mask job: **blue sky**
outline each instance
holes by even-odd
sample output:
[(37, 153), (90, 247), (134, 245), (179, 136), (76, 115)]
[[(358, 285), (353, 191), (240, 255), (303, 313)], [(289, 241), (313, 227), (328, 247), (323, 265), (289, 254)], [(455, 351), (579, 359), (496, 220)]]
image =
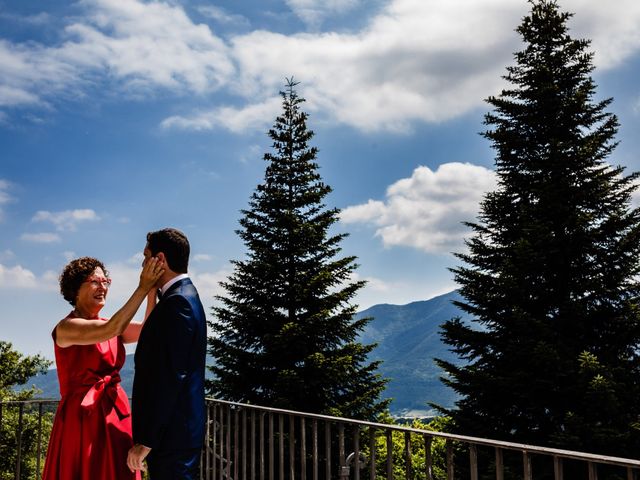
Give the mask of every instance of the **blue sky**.
[[(174, 225), (186, 232), (192, 243), (191, 273), (207, 307), (230, 271), (229, 259), (242, 258), (246, 250), (234, 231), (256, 185), (261, 181), (265, 165), (262, 157), (271, 145), (266, 133), (280, 109), (279, 91), (291, 75), (300, 82), (299, 93), (304, 97), (323, 179), (334, 188), (326, 203), (343, 211), (335, 232), (350, 232), (342, 253), (359, 257), (358, 277), (370, 281), (356, 301), (363, 309), (377, 303), (403, 304), (432, 297), (456, 288), (448, 268), (457, 264), (451, 252), (461, 251), (467, 231), (460, 222), (474, 219), (483, 194), (495, 186), (491, 145), (480, 136), (486, 96), (500, 93), (502, 76), (521, 45), (514, 30), (530, 7), (525, 0), (267, 0), (206, 2), (198, 0), (96, 0), (66, 1), (0, 0), (0, 339), (11, 341), (20, 351), (53, 357), (50, 329), (70, 310), (57, 291), (57, 276), (68, 259), (87, 254), (104, 260), (115, 282), (103, 313), (110, 316), (135, 288), (146, 231)], [(591, 38), (595, 58), (598, 98), (614, 97), (610, 110), (620, 118), (619, 146), (609, 161), (638, 171), (640, 111), (640, 1), (564, 0), (560, 6), (576, 14), (569, 24), (575, 37)]]

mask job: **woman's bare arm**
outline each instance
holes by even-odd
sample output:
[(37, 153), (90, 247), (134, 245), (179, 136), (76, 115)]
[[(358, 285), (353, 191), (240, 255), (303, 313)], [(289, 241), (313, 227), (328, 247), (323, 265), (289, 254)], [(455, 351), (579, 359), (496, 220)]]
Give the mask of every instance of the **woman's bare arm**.
[(155, 289), (151, 289), (147, 295), (147, 303), (143, 322), (140, 323), (136, 322), (130, 322), (124, 331), (121, 336), (124, 343), (134, 343), (138, 341), (141, 332), (145, 322), (151, 312), (156, 304), (156, 293)]

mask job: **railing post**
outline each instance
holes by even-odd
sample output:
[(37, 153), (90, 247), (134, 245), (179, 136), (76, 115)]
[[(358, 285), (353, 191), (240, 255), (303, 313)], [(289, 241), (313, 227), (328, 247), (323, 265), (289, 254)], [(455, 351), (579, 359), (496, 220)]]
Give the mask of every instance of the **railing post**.
[(36, 478), (39, 479), (41, 478), (42, 474), (40, 466), (41, 466), (42, 446), (42, 428), (43, 406), (43, 402), (38, 402), (38, 434), (37, 447), (36, 470)]
[(243, 407), (242, 412), (242, 473), (242, 480), (247, 480), (247, 411)]
[(318, 468), (318, 424), (317, 419), (313, 419), (312, 424), (312, 452), (313, 470), (313, 474), (312, 476), (313, 480), (318, 480), (319, 469)]
[(369, 480), (375, 480), (376, 476), (376, 431), (373, 427), (369, 427), (369, 438), (370, 460), (370, 471)]
[(532, 480), (532, 465), (531, 458), (527, 451), (523, 451), (523, 464), (524, 476), (524, 480)]
[(407, 480), (411, 480), (413, 478), (412, 467), (412, 463), (411, 440), (411, 433), (406, 431), (404, 437), (405, 441), (405, 449), (406, 476)]
[(453, 445), (451, 440), (447, 439), (446, 444), (447, 466), (447, 476), (448, 480), (454, 480), (454, 458)]
[(304, 417), (300, 417), (300, 471), (301, 477), (300, 475), (301, 480), (306, 480), (306, 423)]
[(563, 462), (561, 458), (557, 456), (553, 456), (554, 462), (554, 480), (563, 480)]
[(278, 414), (278, 442), (279, 452), (278, 456), (279, 474), (279, 479), (284, 480), (285, 469), (284, 464), (284, 418), (283, 414)]
[(504, 467), (503, 452), (500, 447), (495, 447), (495, 464), (496, 476), (496, 480), (504, 480)]
[(220, 425), (219, 421), (220, 405), (214, 405), (213, 414), (213, 422), (212, 426), (213, 430), (213, 443), (212, 447), (213, 451), (212, 460), (212, 480), (218, 480), (219, 475), (218, 473), (221, 467), (221, 458), (218, 462), (218, 449), (219, 437)]
[(343, 469), (346, 465), (345, 450), (344, 427), (344, 423), (339, 423), (338, 428), (338, 432), (339, 462), (339, 474), (341, 477)]
[(588, 462), (588, 468), (589, 480), (597, 480), (598, 476), (597, 471), (597, 466), (596, 464), (592, 462)]
[(259, 436), (259, 462), (260, 480), (265, 480), (265, 456), (264, 439), (265, 433), (264, 431), (265, 413), (261, 412), (259, 416), (260, 417)]
[(231, 448), (231, 441), (232, 419), (231, 421), (232, 415), (231, 406), (229, 405), (227, 409), (227, 419), (226, 440), (225, 438), (226, 444), (226, 453), (227, 457), (226, 470), (226, 478), (228, 479), (232, 478), (231, 475), (231, 465), (232, 461)]
[(386, 460), (387, 479), (393, 479), (393, 451), (392, 430), (387, 428), (386, 433), (387, 459)]
[(430, 435), (424, 434), (423, 439), (424, 437), (425, 459), (425, 474), (427, 480), (433, 480), (433, 457), (431, 449), (432, 447), (432, 438)]
[(256, 480), (256, 456), (257, 458), (256, 451), (256, 411), (252, 409), (251, 416), (251, 436), (250, 440), (251, 448), (251, 458), (250, 462), (251, 472), (251, 477), (250, 475), (251, 480)]
[(325, 451), (326, 471), (325, 476), (326, 480), (331, 480), (331, 425), (329, 421), (325, 419)]
[(274, 471), (275, 467), (274, 465), (275, 461), (274, 452), (274, 442), (275, 438), (274, 433), (274, 424), (273, 413), (270, 412), (268, 416), (268, 420), (269, 436), (268, 442), (269, 474), (269, 479), (272, 480), (274, 479)]
[(471, 480), (478, 480), (478, 462), (477, 449), (476, 445), (472, 444), (469, 448), (470, 462), (470, 474)]
[[(234, 448), (233, 458), (234, 460), (234, 467), (233, 469), (234, 475), (233, 479), (238, 480), (239, 478), (239, 431), (239, 412), (237, 406), (234, 410), (234, 442), (233, 440)], [(230, 417), (230, 424), (231, 422), (231, 415)]]
[(295, 418), (293, 415), (289, 415), (289, 469), (290, 479), (295, 479)]
[(17, 430), (16, 435), (17, 453), (16, 457), (16, 461), (15, 480), (20, 480), (21, 460), (22, 438), (23, 421), (24, 411), (24, 404), (22, 401), (19, 405), (19, 417)]

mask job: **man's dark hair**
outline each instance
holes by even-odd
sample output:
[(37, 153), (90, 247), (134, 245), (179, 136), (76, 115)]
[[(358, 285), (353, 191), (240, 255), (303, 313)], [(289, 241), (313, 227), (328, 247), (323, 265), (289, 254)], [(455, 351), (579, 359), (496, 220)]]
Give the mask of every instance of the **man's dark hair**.
[(108, 272), (102, 262), (92, 257), (81, 257), (70, 262), (65, 266), (59, 278), (60, 291), (63, 296), (71, 305), (75, 307), (76, 298), (79, 290), (82, 284), (97, 268), (101, 268), (108, 279), (109, 275)]
[(167, 228), (157, 231), (147, 233), (147, 247), (154, 257), (160, 252), (164, 253), (169, 268), (176, 273), (187, 273), (190, 250), (189, 242), (186, 236), (179, 230), (172, 228)]

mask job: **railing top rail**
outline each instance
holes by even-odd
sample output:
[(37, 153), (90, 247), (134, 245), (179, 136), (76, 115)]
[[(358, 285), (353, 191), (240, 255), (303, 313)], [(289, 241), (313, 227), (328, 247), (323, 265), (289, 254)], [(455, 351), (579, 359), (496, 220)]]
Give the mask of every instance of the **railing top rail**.
[(509, 450), (546, 455), (578, 460), (630, 467), (640, 468), (640, 460), (580, 452), (562, 449), (525, 444), (447, 433), (379, 423), (311, 413), (240, 403), (206, 397), (208, 401), (220, 403), (241, 408), (248, 408), (270, 413), (276, 413), (334, 422), (365, 426), (382, 429), (392, 429), (398, 431), (427, 435), (461, 442), (500, 448)]
[(61, 399), (45, 398), (39, 398), (41, 399), (18, 400), (5, 400), (0, 402), (0, 404), (5, 405), (10, 405), (31, 404), (37, 404), (42, 403), (46, 404), (51, 403), (59, 403)]

